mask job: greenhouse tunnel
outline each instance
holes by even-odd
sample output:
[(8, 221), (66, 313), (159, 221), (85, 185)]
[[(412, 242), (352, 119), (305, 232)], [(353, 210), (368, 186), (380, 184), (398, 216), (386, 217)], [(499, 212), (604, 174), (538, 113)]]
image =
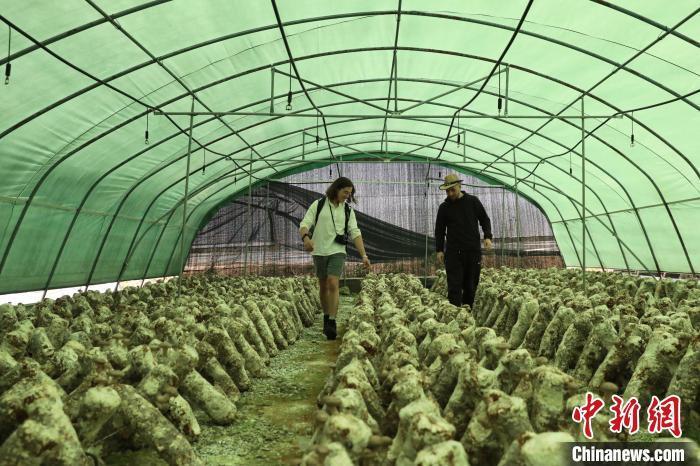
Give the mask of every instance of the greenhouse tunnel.
[(345, 466), (556, 466), (653, 457), (658, 464), (698, 464), (700, 453), (700, 9), (699, 0), (345, 0), (0, 0), (0, 325), (0, 465)]
[(540, 208), (549, 221), (565, 266), (694, 274), (700, 266), (699, 98), (698, 15), (697, 3), (567, 2), (436, 2), (428, 9), (417, 1), (329, 2), (127, 1), (73, 0), (40, 5), (3, 0), (1, 14), (6, 29), (0, 36), (6, 80), (0, 92), (0, 226), (0, 289), (2, 293), (180, 274), (185, 255), (198, 232), (221, 206), (261, 184), (327, 165), (342, 174), (344, 163), (359, 160), (384, 162), (417, 161), (468, 174), (515, 192)]

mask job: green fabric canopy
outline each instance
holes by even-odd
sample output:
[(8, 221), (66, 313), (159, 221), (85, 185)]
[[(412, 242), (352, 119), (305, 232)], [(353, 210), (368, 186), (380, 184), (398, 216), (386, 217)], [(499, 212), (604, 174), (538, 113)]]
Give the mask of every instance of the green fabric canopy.
[[(694, 273), (700, 269), (700, 111), (700, 16), (697, 1), (533, 1), (395, 0), (391, 1), (249, 0), (63, 0), (59, 2), (0, 0), (2, 69), (11, 62), (10, 82), (0, 92), (0, 293), (179, 273), (184, 198), (188, 190), (184, 251), (215, 208), (259, 182), (351, 158), (386, 160), (429, 160), (512, 188), (537, 204), (549, 218), (566, 265), (573, 266), (585, 266)], [(262, 115), (195, 115), (188, 178), (189, 114), (193, 104), (195, 112), (248, 112)], [(285, 117), (292, 113), (321, 114), (321, 118)], [(272, 76), (274, 81), (274, 115), (270, 116)], [(285, 109), (291, 88), (291, 111)]]

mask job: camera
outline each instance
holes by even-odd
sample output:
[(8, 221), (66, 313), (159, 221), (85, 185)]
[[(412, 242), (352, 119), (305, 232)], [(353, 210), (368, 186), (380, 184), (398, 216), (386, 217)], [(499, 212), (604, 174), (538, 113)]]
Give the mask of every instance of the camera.
[(336, 234), (336, 236), (334, 240), (334, 242), (345, 246), (347, 243), (347, 235), (344, 235)]

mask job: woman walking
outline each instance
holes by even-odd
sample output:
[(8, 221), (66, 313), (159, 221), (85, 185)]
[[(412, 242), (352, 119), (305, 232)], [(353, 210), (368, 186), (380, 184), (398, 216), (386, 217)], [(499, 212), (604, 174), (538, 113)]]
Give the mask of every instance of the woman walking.
[(368, 267), (370, 264), (356, 219), (354, 210), (348, 205), (355, 202), (355, 187), (347, 177), (339, 177), (327, 188), (325, 197), (312, 203), (301, 222), (299, 231), (306, 251), (312, 253), (315, 271), (319, 281), (320, 297), (324, 313), (324, 325), (323, 332), (328, 340), (335, 340), (337, 335), (336, 321), (339, 299), (339, 278), (342, 272), (346, 257), (346, 244), (349, 237), (362, 257), (363, 264)]

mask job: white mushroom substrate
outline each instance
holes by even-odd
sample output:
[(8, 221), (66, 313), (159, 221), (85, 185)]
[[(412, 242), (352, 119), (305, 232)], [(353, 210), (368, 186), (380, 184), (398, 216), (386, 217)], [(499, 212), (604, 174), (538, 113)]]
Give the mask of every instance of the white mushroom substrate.
[(88, 292), (26, 306), (0, 305), (0, 463), (4, 465), (48, 464), (69, 466), (98, 464), (109, 452), (152, 447), (170, 465), (203, 465), (190, 444), (201, 432), (193, 407), (199, 408), (212, 422), (223, 425), (234, 422), (239, 393), (248, 389), (251, 377), (264, 376), (269, 359), (295, 342), (303, 327), (310, 326), (320, 313), (317, 285), (311, 278), (229, 278), (212, 275), (184, 277), (181, 292), (176, 281), (153, 284), (140, 288), (128, 288), (116, 293)]
[[(431, 291), (424, 288), (417, 278), (403, 274), (367, 276), (349, 318), (334, 370), (318, 399), (319, 409), (312, 447), (302, 462), (307, 465), (400, 465), (558, 465), (567, 462), (559, 443), (586, 440), (570, 413), (581, 404), (588, 390), (610, 404), (612, 394), (637, 398), (642, 405), (641, 426), (651, 396), (679, 395), (682, 400), (682, 424), (686, 435), (696, 439), (700, 431), (700, 292), (697, 281), (644, 279), (613, 273), (588, 273), (588, 294), (583, 293), (580, 272), (565, 270), (501, 269), (484, 270), (474, 308), (453, 306), (446, 300), (445, 277), (442, 271)], [(615, 435), (609, 430), (610, 411), (602, 410), (594, 420), (595, 440), (634, 440), (625, 431)], [(686, 437), (687, 447), (697, 455), (697, 443)], [(644, 438), (669, 437), (668, 433)]]

